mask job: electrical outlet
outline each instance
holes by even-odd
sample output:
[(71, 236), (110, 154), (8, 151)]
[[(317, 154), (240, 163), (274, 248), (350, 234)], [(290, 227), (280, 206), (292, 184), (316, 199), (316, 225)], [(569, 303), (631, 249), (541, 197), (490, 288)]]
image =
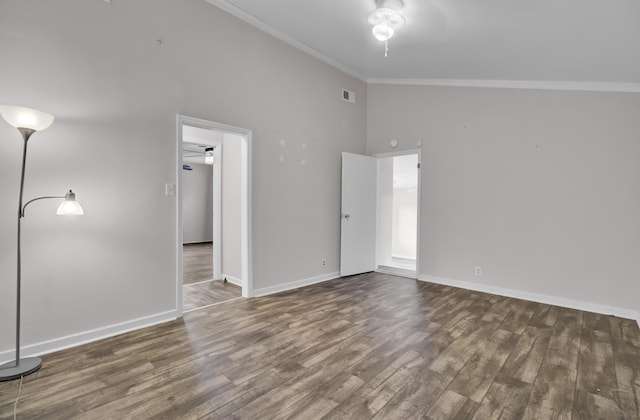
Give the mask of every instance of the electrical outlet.
[(482, 267), (480, 266), (476, 266), (475, 269), (475, 276), (481, 276), (482, 272)]
[(322, 267), (326, 267), (326, 259), (322, 259), (321, 261), (321, 265)]

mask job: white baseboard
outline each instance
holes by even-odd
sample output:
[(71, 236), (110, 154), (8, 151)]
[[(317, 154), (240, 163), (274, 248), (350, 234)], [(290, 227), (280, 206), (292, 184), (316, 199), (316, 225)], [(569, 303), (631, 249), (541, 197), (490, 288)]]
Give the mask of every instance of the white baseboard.
[(226, 279), (228, 282), (240, 287), (242, 287), (242, 279), (222, 273), (221, 278)]
[[(176, 310), (172, 310), (71, 335), (25, 346), (21, 348), (21, 353), (26, 357), (43, 355), (122, 334), (128, 332), (174, 320), (178, 317)], [(636, 320), (640, 329), (640, 312), (638, 311), (620, 308), (517, 290), (431, 276), (418, 275), (418, 280), (471, 290), (570, 308)], [(264, 296), (323, 282), (340, 277), (339, 271), (325, 275), (308, 278), (265, 288), (254, 290), (254, 297)], [(0, 364), (14, 360), (15, 349), (0, 351)], [(240, 280), (230, 276), (226, 276), (229, 282), (240, 285)]]
[(328, 274), (304, 279), (259, 289), (253, 290), (253, 297), (265, 296), (302, 287), (323, 282), (334, 279), (340, 277), (340, 272), (334, 272)]
[[(174, 309), (170, 311), (164, 312), (128, 321), (74, 334), (50, 340), (28, 345), (21, 348), (21, 356), (28, 357), (41, 355), (51, 353), (73, 347), (118, 335), (135, 330), (174, 320), (177, 318), (177, 313)], [(14, 360), (15, 356), (15, 349), (12, 349), (0, 352), (0, 364)]]
[(505, 288), (470, 282), (454, 280), (433, 276), (419, 275), (418, 280), (471, 290), (520, 299), (585, 311), (608, 315), (613, 315), (622, 318), (632, 319), (637, 321), (640, 329), (640, 312), (628, 309), (614, 307), (570, 299)]

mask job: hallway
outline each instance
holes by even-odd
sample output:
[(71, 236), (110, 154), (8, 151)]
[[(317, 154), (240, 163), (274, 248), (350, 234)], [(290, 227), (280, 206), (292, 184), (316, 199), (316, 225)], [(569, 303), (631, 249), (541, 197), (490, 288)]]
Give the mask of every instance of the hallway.
[(222, 279), (213, 279), (213, 243), (209, 243), (187, 244), (183, 245), (183, 309), (185, 312), (209, 306), (236, 298), (241, 297), (241, 288)]

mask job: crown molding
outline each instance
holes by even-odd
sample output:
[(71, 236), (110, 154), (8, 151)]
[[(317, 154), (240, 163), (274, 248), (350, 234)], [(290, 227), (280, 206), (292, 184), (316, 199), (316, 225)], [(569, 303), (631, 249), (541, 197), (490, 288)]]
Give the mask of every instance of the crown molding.
[(348, 75), (366, 83), (366, 77), (360, 74), (323, 54), (309, 46), (293, 38), (274, 28), (265, 22), (255, 17), (244, 10), (232, 4), (225, 0), (206, 0), (207, 2), (265, 32), (270, 35), (333, 67)]
[(547, 90), (570, 91), (611, 92), (630, 93), (640, 93), (640, 83), (593, 82), (550, 81), (521, 81), (499, 80), (465, 79), (395, 79), (369, 78), (366, 82), (373, 85), (383, 84), (390, 85), (436, 86), (451, 87), (505, 88), (506, 89), (526, 89)]

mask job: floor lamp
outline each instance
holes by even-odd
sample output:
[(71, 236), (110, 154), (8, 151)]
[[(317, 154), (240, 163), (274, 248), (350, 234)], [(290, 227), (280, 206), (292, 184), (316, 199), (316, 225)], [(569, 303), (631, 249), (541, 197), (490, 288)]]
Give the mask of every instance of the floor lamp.
[(43, 130), (50, 126), (54, 119), (52, 115), (28, 108), (13, 106), (0, 106), (0, 115), (10, 124), (18, 129), (22, 136), (24, 141), (21, 172), (19, 200), (17, 223), (17, 287), (16, 310), (16, 337), (15, 360), (4, 364), (0, 366), (0, 382), (17, 379), (37, 371), (42, 365), (41, 359), (36, 357), (20, 358), (20, 330), (21, 308), (21, 222), (25, 215), (26, 207), (34, 201), (45, 199), (65, 199), (57, 211), (57, 215), (83, 215), (83, 209), (75, 200), (75, 195), (71, 190), (64, 196), (47, 196), (35, 198), (23, 204), (23, 191), (25, 175), (25, 168), (28, 140), (35, 132)]

